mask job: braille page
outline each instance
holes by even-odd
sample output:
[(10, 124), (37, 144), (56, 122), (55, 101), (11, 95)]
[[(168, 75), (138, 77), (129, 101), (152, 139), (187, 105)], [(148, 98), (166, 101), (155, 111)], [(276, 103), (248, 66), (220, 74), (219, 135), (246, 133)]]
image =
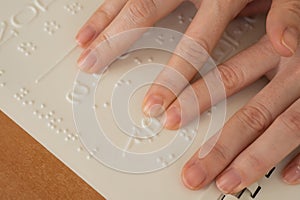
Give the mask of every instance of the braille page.
[[(235, 196), (223, 195), (213, 184), (199, 191), (190, 191), (183, 186), (180, 179), (180, 173), (184, 164), (193, 154), (205, 139), (205, 135), (211, 123), (215, 123), (212, 130), (218, 130), (223, 125), (217, 121), (211, 122), (212, 117), (222, 117), (225, 105), (227, 119), (261, 89), (268, 82), (263, 78), (223, 103), (218, 104), (202, 114), (200, 119), (175, 132), (162, 130), (159, 120), (144, 118), (141, 114), (141, 103), (145, 93), (170, 56), (168, 52), (151, 48), (132, 51), (119, 57), (103, 75), (90, 75), (78, 73), (76, 61), (82, 50), (77, 45), (74, 39), (75, 34), (88, 18), (102, 2), (98, 0), (41, 0), (7, 1), (1, 0), (0, 8), (0, 108), (25, 130), (89, 184), (106, 198), (112, 200), (127, 199), (136, 200), (169, 199), (176, 200), (189, 199), (193, 200), (222, 199), (299, 199), (300, 186), (287, 186), (280, 180), (280, 170), (289, 159), (283, 162), (259, 181)], [(264, 33), (264, 17), (236, 19), (229, 27), (211, 56), (218, 64), (258, 40)], [(195, 10), (191, 4), (185, 3), (164, 19), (157, 23), (155, 27), (162, 27), (184, 32), (193, 17)], [(154, 39), (153, 45), (175, 45), (176, 37), (158, 32)], [(112, 143), (113, 147), (101, 145), (104, 140), (97, 140), (101, 133), (105, 133), (105, 138)], [(83, 106), (87, 97), (93, 97), (92, 105), (86, 111)], [(93, 121), (102, 127), (101, 131), (93, 133)], [(126, 113), (130, 114), (130, 119), (141, 126), (132, 126)], [(150, 155), (139, 163), (141, 153)], [(136, 162), (128, 165), (129, 158)], [(92, 118), (84, 117), (91, 113)]]

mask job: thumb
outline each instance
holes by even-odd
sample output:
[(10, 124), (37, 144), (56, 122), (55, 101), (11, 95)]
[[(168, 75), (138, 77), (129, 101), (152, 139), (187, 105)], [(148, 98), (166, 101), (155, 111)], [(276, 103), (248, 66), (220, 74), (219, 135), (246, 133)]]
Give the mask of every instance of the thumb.
[(267, 19), (266, 25), (267, 33), (275, 49), (281, 56), (285, 56), (287, 57), (292, 56), (295, 52), (299, 44), (300, 22), (300, 0), (273, 0), (271, 8), (269, 13)]

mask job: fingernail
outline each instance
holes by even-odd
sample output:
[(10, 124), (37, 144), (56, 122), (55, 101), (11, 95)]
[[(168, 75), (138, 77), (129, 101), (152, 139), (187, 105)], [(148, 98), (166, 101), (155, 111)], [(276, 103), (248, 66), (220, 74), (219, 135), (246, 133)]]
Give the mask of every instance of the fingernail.
[(291, 184), (299, 184), (300, 182), (300, 167), (299, 165), (295, 165), (291, 167), (285, 172), (284, 176), (283, 174), (283, 179), (286, 183)]
[(97, 63), (97, 58), (98, 60), (96, 53), (90, 49), (89, 49), (85, 51), (84, 51), (78, 60), (78, 64), (80, 69), (84, 71), (88, 71), (91, 68)]
[(191, 189), (195, 189), (199, 188), (201, 184), (205, 181), (206, 177), (206, 173), (205, 172), (200, 165), (194, 164), (193, 165), (186, 169), (185, 170), (183, 173), (183, 181), (186, 186)]
[(284, 31), (282, 39), (282, 44), (293, 54), (295, 54), (298, 44), (298, 39), (299, 35), (297, 29), (293, 28), (288, 28)]
[(170, 108), (167, 112), (166, 120), (164, 124), (164, 128), (165, 127), (168, 129), (174, 129), (178, 127), (179, 127), (179, 125), (181, 121), (181, 113), (179, 108), (175, 106), (174, 106)]
[(96, 31), (93, 27), (89, 26), (87, 26), (81, 30), (76, 37), (77, 43), (82, 46), (86, 45), (88, 43), (93, 39), (94, 39), (96, 35)]
[(241, 178), (237, 172), (233, 169), (230, 169), (222, 175), (221, 176), (216, 182), (217, 187), (224, 193), (226, 194), (231, 193), (241, 184)]
[(160, 96), (152, 95), (148, 98), (147, 99), (143, 109), (143, 112), (147, 115), (152, 117), (156, 117), (160, 115), (164, 111), (162, 105), (163, 107), (163, 98)]

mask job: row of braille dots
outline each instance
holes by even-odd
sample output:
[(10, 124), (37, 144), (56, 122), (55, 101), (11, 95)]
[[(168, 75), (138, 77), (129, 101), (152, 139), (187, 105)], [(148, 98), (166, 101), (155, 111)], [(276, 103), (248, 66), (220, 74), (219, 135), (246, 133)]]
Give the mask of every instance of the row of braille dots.
[(26, 96), (28, 96), (29, 92), (29, 90), (27, 88), (23, 87), (21, 88), (20, 88), (18, 92), (13, 96), (16, 100), (21, 102), (23, 106), (24, 105), (25, 106), (30, 105), (30, 106), (34, 104), (34, 101), (32, 100), (26, 100)]
[[(74, 141), (78, 140), (79, 136), (76, 132), (76, 134), (71, 133), (71, 132), (69, 129), (60, 127), (63, 121), (63, 118), (61, 117), (56, 117), (56, 114), (54, 110), (47, 111), (46, 106), (45, 104), (41, 104), (39, 109), (36, 109), (33, 113), (34, 116), (38, 117), (38, 119), (42, 120), (46, 120), (47, 127), (52, 131), (57, 134), (64, 134), (65, 136), (64, 140), (67, 142), (70, 141)], [(81, 146), (77, 148), (77, 152), (84, 152), (84, 148)], [(86, 157), (88, 160), (92, 158), (93, 157), (93, 153), (89, 153)], [(96, 152), (99, 150), (95, 149), (94, 152)]]
[[(38, 109), (35, 109), (32, 114), (40, 120), (45, 120), (46, 122), (47, 127), (52, 131), (57, 134), (61, 134), (62, 133), (66, 135), (65, 140), (66, 141), (74, 141), (78, 139), (80, 135), (76, 134), (72, 134), (67, 128), (62, 128), (60, 127), (63, 121), (63, 117), (56, 117), (55, 111), (53, 110), (47, 111), (46, 106), (45, 104), (40, 104)], [(32, 106), (35, 104), (33, 100), (26, 100), (26, 96), (28, 96), (30, 92), (27, 88), (23, 87), (14, 95), (15, 100), (22, 101), (22, 105), (27, 106)], [(79, 151), (83, 151), (83, 147), (78, 147), (77, 149), (78, 153)], [(87, 159), (90, 159), (91, 155), (87, 155)]]
[[(137, 57), (135, 57), (133, 61), (135, 61), (133, 62), (139, 65), (144, 63), (143, 60)], [(147, 62), (152, 63), (154, 61), (153, 57), (149, 57), (147, 60)]]
[(26, 56), (30, 56), (36, 49), (37, 48), (36, 45), (35, 45), (31, 42), (24, 42), (20, 44), (17, 48), (17, 50), (24, 54)]
[[(4, 70), (0, 70), (0, 79), (1, 81), (1, 77), (4, 75), (5, 71)], [(6, 83), (4, 82), (0, 82), (0, 87), (5, 87)]]
[[(179, 25), (180, 24), (184, 24), (186, 20), (185, 19), (184, 15), (182, 14), (180, 14), (177, 16), (178, 20)], [(193, 18), (191, 17), (189, 17), (188, 20), (190, 22), (192, 22)]]
[(171, 153), (171, 154), (166, 155), (168, 156), (162, 156), (157, 158), (156, 161), (156, 162), (160, 164), (164, 167), (168, 166), (168, 165), (172, 163), (170, 162), (173, 162), (175, 158), (175, 154)]
[[(91, 151), (90, 151), (86, 157), (87, 160), (91, 160), (89, 159), (94, 158), (95, 154), (99, 152), (99, 148), (97, 147), (95, 148)], [(84, 148), (80, 147), (76, 150), (79, 152), (83, 150), (83, 149)]]
[[(130, 54), (128, 53), (126, 53), (118, 57), (118, 59), (123, 60), (127, 59), (128, 57), (129, 59)], [(136, 57), (133, 59), (134, 63), (135, 63), (139, 65), (143, 63), (142, 59), (137, 57)], [(149, 57), (147, 60), (147, 62), (152, 63), (154, 61), (153, 57)], [(162, 37), (161, 35), (160, 38)]]
[[(50, 110), (50, 111), (46, 109), (46, 105), (45, 104), (41, 104), (39, 107), (39, 109), (35, 109), (37, 110), (33, 111), (33, 115), (37, 117), (41, 120), (45, 120), (47, 125), (50, 130), (57, 134), (64, 134), (65, 136), (64, 140), (67, 142), (69, 141), (73, 141), (73, 142), (79, 139), (79, 135), (77, 133), (73, 134), (69, 129), (65, 128), (61, 128), (63, 120), (63, 118), (61, 117), (57, 117), (55, 112), (54, 110)], [(94, 154), (94, 153), (98, 152), (98, 148), (95, 148), (92, 153), (89, 153), (86, 157), (88, 160), (92, 158)], [(84, 152), (84, 148), (81, 146), (76, 149), (78, 153), (79, 152)]]
[(66, 141), (74, 141), (78, 139), (78, 134), (73, 134), (66, 128), (62, 128), (61, 125), (62, 127), (63, 118), (61, 117), (57, 117), (54, 110), (47, 110), (45, 104), (40, 104), (39, 109), (37, 109), (33, 111), (33, 115), (37, 117), (38, 119), (47, 121), (46, 122), (46, 124), (49, 129), (57, 134), (61, 134), (62, 133), (66, 135), (65, 140)]
[(64, 9), (72, 15), (75, 15), (80, 12), (83, 8), (83, 7), (80, 3), (76, 2), (69, 4), (64, 6)]
[(60, 29), (60, 25), (55, 21), (46, 21), (44, 24), (44, 31), (48, 33), (48, 34), (52, 36), (53, 35), (57, 32), (56, 31)]
[[(105, 109), (111, 108), (110, 107), (110, 103), (108, 102), (104, 102), (106, 103), (103, 103), (102, 107)], [(93, 106), (93, 109), (96, 109), (94, 110), (98, 109), (99, 106), (96, 104)]]
[(115, 85), (115, 87), (121, 87), (123, 85), (131, 85), (132, 83), (132, 81), (130, 80), (119, 80)]
[[(160, 45), (163, 45), (166, 40), (165, 36), (163, 35), (165, 34), (160, 34), (156, 37), (155, 41)], [(168, 34), (168, 38), (170, 38), (166, 41), (172, 42), (171, 43), (175, 41), (175, 37), (171, 35), (169, 36)]]
[(195, 130), (189, 131), (185, 129), (181, 129), (183, 130), (179, 130), (179, 136), (183, 138), (188, 142), (191, 142), (197, 133), (199, 131)]

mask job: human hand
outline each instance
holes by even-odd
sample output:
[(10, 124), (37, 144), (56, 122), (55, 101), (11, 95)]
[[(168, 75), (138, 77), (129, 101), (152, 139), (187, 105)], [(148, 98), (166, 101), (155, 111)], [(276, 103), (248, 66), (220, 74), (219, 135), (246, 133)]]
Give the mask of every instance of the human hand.
[[(136, 28), (152, 26), (158, 20), (176, 8), (184, 0), (172, 1), (165, 1), (115, 0), (106, 1), (81, 30), (77, 37), (78, 44), (87, 49), (82, 55), (79, 60), (80, 69), (92, 73), (100, 71), (112, 61), (121, 52), (113, 45), (108, 45), (102, 49), (96, 49), (97, 45), (103, 41), (120, 32)], [(280, 59), (277, 53), (283, 56), (291, 56), (295, 54), (298, 45), (299, 25), (300, 18), (299, 13), (299, 1), (285, 0), (274, 0), (267, 21), (267, 33), (270, 39), (267, 45), (262, 42), (235, 57), (228, 63), (220, 67), (227, 82), (227, 95), (229, 96), (251, 83), (276, 65), (282, 65), (284, 58)], [(218, 146), (213, 152), (203, 159), (198, 161), (197, 152), (183, 170), (183, 178), (186, 185), (192, 189), (199, 189), (213, 180), (241, 151), (242, 147), (246, 148), (251, 142), (257, 139), (254, 143), (236, 158), (232, 165), (237, 167), (242, 164), (248, 167), (246, 159), (245, 164), (240, 162), (248, 152), (254, 153), (252, 158), (265, 158), (265, 147), (272, 145), (265, 139), (271, 135), (278, 136), (279, 123), (286, 116), (290, 116), (291, 110), (283, 108), (292, 99), (286, 97), (292, 94), (288, 93), (281, 103), (268, 101), (276, 111), (272, 110), (272, 120), (270, 116), (263, 124), (268, 128), (262, 135), (263, 129), (259, 130), (253, 128), (246, 131), (253, 131), (253, 135), (245, 134), (241, 143), (236, 142), (228, 150), (228, 155), (222, 159), (222, 152), (213, 154), (218, 151)], [(229, 22), (243, 9), (242, 14), (252, 13), (258, 6), (263, 10), (269, 9), (270, 1), (266, 0), (244, 1), (214, 1), (204, 0), (202, 1), (192, 1), (198, 9), (196, 16), (187, 30), (186, 34), (204, 47), (207, 51), (211, 52)], [(168, 120), (165, 126), (171, 129), (176, 129), (183, 125), (172, 108), (176, 107), (176, 101), (172, 103), (186, 86), (182, 85), (178, 88), (179, 94), (174, 94), (165, 88), (154, 85), (146, 95), (144, 106), (144, 110), (147, 115), (153, 106), (159, 104), (167, 111)], [(291, 134), (292, 142), (286, 137), (288, 145), (284, 145), (273, 154), (276, 158), (271, 158), (266, 163), (260, 162), (255, 175), (247, 177), (243, 174), (241, 184), (230, 191), (220, 187), (225, 192), (234, 192), (255, 180), (270, 167), (280, 161), (286, 154), (299, 145), (299, 136), (293, 134), (293, 127), (284, 130)], [(215, 160), (222, 160), (218, 166), (211, 171), (199, 185), (193, 186), (188, 180), (188, 166), (196, 160), (201, 166), (205, 163), (215, 167)], [(190, 70), (186, 63), (176, 56), (173, 56), (169, 63), (174, 69), (182, 73), (187, 80), (191, 80), (198, 71)], [(237, 123), (238, 119), (233, 117), (227, 124), (225, 130), (231, 129), (228, 124), (239, 130), (248, 124)], [(285, 174), (294, 171), (291, 177), (295, 176), (300, 157), (299, 155), (292, 164), (286, 169)], [(217, 144), (226, 144), (230, 139), (231, 134), (236, 136), (237, 131), (232, 133), (222, 134)], [(206, 91), (201, 80), (193, 84), (203, 98)], [(126, 48), (138, 38), (134, 37), (129, 40), (120, 42)], [(200, 107), (202, 111), (210, 107), (210, 102), (201, 101)], [(299, 99), (290, 107), (296, 109), (297, 113), (299, 109)], [(242, 81), (234, 70), (244, 71)], [(253, 102), (264, 97), (265, 92), (260, 92)], [(259, 120), (253, 120), (254, 126), (262, 125)], [(299, 75), (299, 70), (292, 74), (295, 80), (299, 82), (295, 75)], [(286, 112), (278, 117), (278, 108)], [(299, 130), (299, 122), (295, 120), (295, 129)], [(251, 52), (257, 56), (255, 61), (252, 59)], [(253, 148), (258, 145), (263, 145), (264, 148)], [(198, 115), (200, 110), (195, 110), (193, 114)], [(271, 137), (270, 142), (278, 143)], [(234, 116), (243, 113), (243, 109)], [(297, 60), (294, 55), (290, 60)], [(289, 182), (299, 183), (299, 180)], [(271, 80), (278, 83), (278, 79)], [(290, 88), (295, 88), (297, 83)], [(263, 117), (258, 110), (258, 115)], [(187, 53), (192, 49), (186, 49)], [(258, 64), (261, 68), (255, 68)], [(261, 63), (255, 62), (260, 59)], [(285, 94), (282, 88), (281, 92)], [(250, 104), (251, 117), (252, 113)], [(198, 181), (201, 179), (193, 179)], [(263, 91), (267, 90), (268, 86)]]
[[(227, 96), (230, 96), (261, 77), (266, 73), (271, 80), (263, 89), (242, 108), (230, 118), (218, 135), (218, 139), (215, 144), (215, 138), (208, 140), (194, 155), (183, 168), (182, 175), (183, 182), (188, 188), (196, 190), (204, 187), (215, 179), (219, 189), (225, 193), (235, 193), (250, 185), (265, 174), (291, 152), (299, 146), (300, 140), (300, 45), (294, 56), (289, 58), (280, 57), (274, 49), (268, 38), (264, 37), (261, 41), (240, 53), (221, 65), (213, 71), (206, 75), (213, 79), (219, 79), (214, 71), (218, 71), (224, 84)], [(300, 154), (298, 154), (294, 160), (283, 170), (283, 177), (286, 182), (290, 184), (300, 184)], [(210, 106), (210, 102), (206, 100), (205, 96), (209, 96), (206, 89), (205, 83), (201, 80), (192, 84), (192, 88), (200, 99), (199, 104), (200, 111)], [(177, 99), (172, 106), (180, 107)], [(186, 105), (196, 106), (185, 101)], [(184, 95), (184, 90), (180, 95)], [(202, 154), (208, 150), (209, 148), (209, 152)]]
[[(81, 70), (91, 73), (100, 72), (120, 54), (128, 48), (139, 36), (134, 36), (124, 41), (119, 41), (113, 44), (108, 43), (97, 49), (98, 44), (119, 33), (131, 29), (151, 26), (157, 21), (167, 15), (182, 3), (188, 0), (174, 0), (170, 1), (160, 0), (106, 0), (88, 21), (79, 32), (76, 38), (78, 43), (86, 49), (79, 58), (78, 63)], [(194, 3), (198, 11), (186, 32), (186, 35), (192, 38), (204, 47), (210, 53), (215, 46), (227, 25), (235, 17), (242, 11), (242, 14), (246, 14), (268, 10), (271, 4), (271, 0), (229, 0), (231, 1), (217, 0), (213, 1), (209, 0), (189, 0)], [(273, 0), (272, 7), (267, 22), (267, 31), (276, 50), (283, 56), (291, 56), (294, 52), (296, 48), (296, 43), (300, 27), (298, 23), (300, 21), (299, 10), (300, 1), (290, 0)], [(169, 63), (177, 63), (175, 56)], [(192, 76), (190, 73), (187, 78)]]

